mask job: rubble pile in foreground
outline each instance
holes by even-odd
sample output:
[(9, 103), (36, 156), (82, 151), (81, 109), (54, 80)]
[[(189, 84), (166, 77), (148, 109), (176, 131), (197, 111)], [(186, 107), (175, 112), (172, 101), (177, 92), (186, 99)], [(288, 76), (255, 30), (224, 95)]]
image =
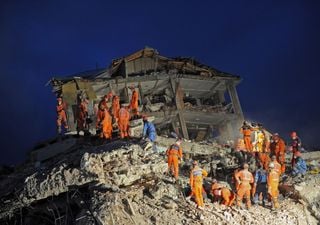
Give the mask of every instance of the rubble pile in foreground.
[[(0, 220), (1, 224), (13, 224), (22, 218), (23, 224), (75, 224), (79, 225), (102, 224), (207, 224), (317, 224), (319, 220), (319, 201), (320, 193), (318, 189), (320, 182), (320, 175), (309, 175), (302, 181), (291, 181), (286, 184), (293, 187), (292, 191), (298, 193), (295, 197), (282, 199), (279, 210), (271, 212), (270, 207), (254, 206), (249, 210), (233, 207), (227, 208), (217, 203), (212, 203), (211, 198), (206, 199), (205, 210), (199, 210), (192, 200), (186, 201), (185, 197), (188, 180), (188, 160), (182, 166), (180, 183), (174, 183), (170, 177), (166, 175), (167, 166), (163, 150), (164, 148), (159, 147), (156, 153), (151, 150), (144, 151), (139, 143), (129, 143), (119, 142), (100, 146), (80, 145), (77, 150), (44, 163), (34, 172), (31, 165), (26, 166), (14, 175), (12, 174), (6, 179), (0, 180), (1, 195)], [(184, 152), (189, 154), (194, 158), (201, 158), (200, 162), (203, 167), (210, 169), (211, 158), (216, 158), (222, 155), (226, 158), (232, 159), (232, 156), (226, 156), (229, 150), (214, 144), (203, 145), (190, 143), (183, 143)], [(159, 137), (159, 146), (164, 146), (171, 144), (174, 140)]]

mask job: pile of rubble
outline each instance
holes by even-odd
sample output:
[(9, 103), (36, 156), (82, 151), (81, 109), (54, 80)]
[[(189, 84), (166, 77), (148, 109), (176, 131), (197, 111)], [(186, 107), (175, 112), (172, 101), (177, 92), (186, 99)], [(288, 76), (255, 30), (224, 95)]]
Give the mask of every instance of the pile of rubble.
[[(233, 207), (227, 208), (217, 203), (213, 203), (209, 195), (205, 200), (205, 210), (199, 210), (193, 201), (186, 200), (185, 196), (188, 192), (189, 158), (198, 159), (203, 167), (207, 169), (211, 176), (215, 175), (212, 170), (218, 167), (212, 167), (212, 160), (217, 160), (216, 166), (223, 161), (224, 165), (233, 167), (236, 162), (230, 148), (223, 147), (216, 144), (182, 143), (186, 159), (182, 162), (180, 179), (177, 184), (166, 174), (167, 168), (165, 153), (166, 146), (173, 143), (173, 139), (159, 137), (156, 148), (144, 150), (144, 144), (137, 141), (117, 141), (101, 145), (78, 145), (77, 150), (58, 156), (39, 165), (26, 164), (15, 172), (0, 179), (0, 224), (7, 224), (69, 224), (87, 225), (94, 224), (227, 224), (317, 224), (319, 220), (319, 201), (320, 193), (316, 189), (320, 185), (320, 175), (309, 175), (302, 182), (292, 185), (298, 193), (297, 197), (282, 199), (280, 209), (276, 211), (271, 211), (270, 207), (254, 206), (249, 210)], [(208, 177), (205, 183), (209, 183), (212, 177)]]

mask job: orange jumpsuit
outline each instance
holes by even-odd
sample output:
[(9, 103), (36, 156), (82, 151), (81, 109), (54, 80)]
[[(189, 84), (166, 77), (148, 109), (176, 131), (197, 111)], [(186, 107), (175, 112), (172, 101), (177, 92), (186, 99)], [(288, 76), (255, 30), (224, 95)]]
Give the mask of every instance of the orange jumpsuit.
[(196, 202), (198, 206), (199, 207), (203, 207), (204, 205), (202, 193), (203, 191), (203, 177), (205, 177), (208, 175), (207, 171), (206, 171), (202, 169), (198, 166), (196, 166), (191, 170), (190, 177), (190, 184), (192, 191), (193, 195), (194, 194)]
[(242, 127), (241, 130), (240, 130), (243, 135), (243, 137), (246, 148), (247, 151), (250, 152), (252, 151), (252, 146), (251, 137), (252, 129), (248, 127)]
[(278, 173), (279, 173), (280, 176), (282, 172), (282, 167), (280, 163), (279, 164), (277, 160), (275, 160), (271, 162), (274, 164), (274, 170)]
[(237, 181), (240, 183), (237, 192), (237, 205), (240, 206), (243, 198), (245, 195), (246, 199), (246, 203), (248, 208), (251, 207), (251, 203), (250, 194), (251, 187), (250, 183), (254, 183), (254, 179), (252, 173), (247, 170), (244, 169), (240, 171), (235, 175)]
[(81, 101), (81, 102), (78, 106), (77, 123), (77, 130), (80, 131), (85, 129), (86, 124), (86, 120), (88, 113), (87, 104), (89, 104), (85, 101)]
[(223, 200), (222, 204), (226, 205), (227, 206), (231, 206), (233, 203), (235, 199), (235, 194), (228, 188), (223, 185), (218, 183), (214, 183), (211, 187), (211, 192), (213, 196), (217, 197), (221, 196)]
[(175, 179), (178, 179), (179, 173), (179, 159), (183, 158), (182, 157), (182, 150), (181, 146), (177, 145), (178, 144), (173, 144), (167, 149), (166, 154), (168, 157), (168, 170), (170, 170), (173, 172)]
[(278, 189), (279, 181), (279, 173), (273, 169), (272, 169), (270, 173), (268, 175), (267, 180), (268, 188), (268, 192), (270, 195), (272, 199), (273, 204), (275, 208), (279, 208), (278, 197), (279, 193)]
[(119, 111), (119, 118), (118, 125), (120, 133), (120, 136), (121, 138), (128, 137), (128, 132), (129, 124), (130, 114), (126, 108), (122, 107)]
[(101, 107), (106, 108), (104, 109), (108, 110), (107, 102), (108, 104), (108, 102), (106, 98), (102, 99), (99, 103), (98, 108), (101, 109)]
[(68, 129), (67, 119), (65, 109), (66, 111), (66, 105), (65, 103), (61, 101), (60, 103), (59, 101), (56, 107), (57, 117), (57, 125), (59, 130), (59, 134), (61, 131), (61, 127), (62, 125), (66, 128), (64, 129)]
[(270, 146), (271, 153), (276, 156), (277, 160), (281, 165), (281, 173), (284, 173), (285, 171), (285, 152), (286, 148), (285, 143), (280, 137), (278, 140), (271, 143)]
[(105, 115), (104, 110), (103, 108), (99, 108), (98, 112), (97, 112), (96, 127), (97, 128), (99, 128), (103, 120), (104, 116)]
[(120, 101), (119, 96), (117, 96), (115, 95), (112, 100), (112, 113), (113, 117), (117, 120), (115, 121), (118, 121), (119, 115), (120, 105)]
[(135, 89), (132, 93), (132, 96), (130, 104), (130, 108), (132, 111), (134, 115), (138, 115), (139, 114), (138, 111), (138, 100), (139, 98), (138, 93)]
[(99, 137), (103, 138), (110, 139), (112, 138), (112, 118), (109, 112), (107, 111), (109, 110), (104, 110), (104, 117), (102, 121), (102, 131), (100, 135), (102, 135)]

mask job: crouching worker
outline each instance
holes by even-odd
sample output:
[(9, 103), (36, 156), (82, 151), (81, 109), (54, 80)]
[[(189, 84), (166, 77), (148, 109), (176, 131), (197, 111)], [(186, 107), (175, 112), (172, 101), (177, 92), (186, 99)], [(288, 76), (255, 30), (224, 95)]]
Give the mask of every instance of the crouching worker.
[(298, 151), (294, 153), (294, 156), (295, 164), (292, 170), (292, 175), (294, 176), (305, 175), (307, 171), (307, 166), (305, 161), (302, 157), (301, 152)]
[(280, 175), (275, 169), (275, 167), (273, 163), (270, 163), (269, 166), (270, 171), (267, 178), (268, 189), (268, 193), (271, 197), (272, 203), (272, 208), (275, 209), (279, 208), (278, 198), (279, 192), (278, 190)]
[(245, 195), (247, 208), (249, 208), (251, 207), (251, 203), (250, 194), (251, 187), (250, 183), (253, 183), (254, 181), (252, 173), (248, 171), (249, 166), (246, 162), (243, 166), (243, 170), (241, 170), (237, 173), (235, 175), (236, 180), (239, 185), (237, 191), (237, 205), (240, 206), (241, 206), (242, 200)]
[(212, 182), (211, 190), (214, 200), (218, 200), (222, 199), (222, 204), (226, 206), (232, 206), (236, 196), (234, 192), (232, 191), (227, 187), (223, 184), (219, 183), (218, 182), (215, 178)]
[(203, 190), (203, 177), (206, 177), (208, 174), (206, 170), (200, 168), (197, 161), (193, 161), (193, 169), (191, 170), (190, 177), (190, 185), (192, 193), (195, 197), (196, 202), (199, 209), (204, 209), (204, 203), (202, 194)]

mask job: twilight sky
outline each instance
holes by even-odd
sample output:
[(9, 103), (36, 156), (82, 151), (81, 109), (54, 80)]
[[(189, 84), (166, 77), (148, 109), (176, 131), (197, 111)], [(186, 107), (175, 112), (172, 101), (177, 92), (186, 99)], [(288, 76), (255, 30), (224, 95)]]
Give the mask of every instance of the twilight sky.
[(156, 48), (163, 56), (184, 56), (193, 57), (202, 62), (223, 71), (239, 75), (243, 78), (242, 83), (237, 87), (245, 118), (262, 122), (271, 132), (279, 132), (284, 139), (288, 141), (290, 130), (296, 130), (306, 146), (319, 147), (320, 122), (319, 79), (320, 63), (320, 2), (316, 0), (251, 1), (247, 0), (237, 1), (228, 0), (224, 1), (209, 0), (197, 1), (154, 1), (56, 0), (52, 1), (34, 0), (27, 1), (9, 0), (0, 0), (0, 93), (2, 104), (0, 112), (1, 134), (1, 153), (0, 163), (13, 164), (22, 162), (26, 158), (26, 154), (36, 142), (55, 136), (55, 97), (50, 88), (44, 86), (52, 76), (63, 76), (100, 67), (107, 67), (111, 60), (129, 54), (146, 46)]

